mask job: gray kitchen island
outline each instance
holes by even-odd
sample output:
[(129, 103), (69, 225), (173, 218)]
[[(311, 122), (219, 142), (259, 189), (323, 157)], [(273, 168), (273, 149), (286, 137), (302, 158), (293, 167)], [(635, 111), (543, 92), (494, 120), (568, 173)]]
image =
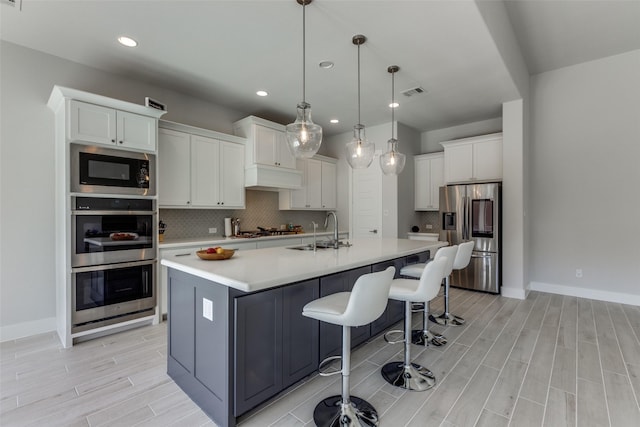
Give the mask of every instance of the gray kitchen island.
[[(330, 355), (340, 355), (341, 329), (337, 326), (319, 322), (301, 315), (303, 306), (314, 299), (337, 292), (349, 291), (360, 275), (385, 269), (392, 265), (396, 267), (396, 275), (405, 264), (425, 261), (446, 242), (420, 241), (401, 239), (355, 239), (349, 247), (302, 251), (279, 247), (238, 252), (229, 260), (207, 261), (199, 259), (195, 253), (163, 258), (161, 263), (168, 267), (168, 374), (220, 427), (235, 426), (238, 417), (316, 371), (321, 360)], [(404, 306), (396, 301), (389, 301), (387, 309), (375, 323), (352, 329), (352, 345), (357, 346), (402, 319)]]

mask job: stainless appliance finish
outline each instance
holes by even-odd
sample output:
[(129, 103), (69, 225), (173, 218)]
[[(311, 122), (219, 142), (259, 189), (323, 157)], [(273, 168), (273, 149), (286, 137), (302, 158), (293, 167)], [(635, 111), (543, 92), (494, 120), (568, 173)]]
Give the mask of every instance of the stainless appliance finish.
[(71, 143), (70, 148), (70, 192), (75, 193), (110, 194), (121, 195), (156, 196), (156, 159), (154, 154), (128, 151), (120, 149), (116, 149)]
[(151, 198), (95, 197), (71, 196), (71, 295), (71, 332), (77, 333), (148, 316), (155, 315), (157, 270), (157, 244), (158, 234), (156, 200)]
[[(156, 200), (152, 199), (105, 198), (95, 197), (74, 197), (70, 198), (72, 203), (71, 220), (71, 267), (79, 267), (124, 262), (155, 259), (157, 251), (157, 221)], [(111, 233), (135, 233), (136, 239), (116, 241), (111, 238)]]
[(465, 269), (454, 271), (451, 277), (451, 286), (495, 293), (499, 293), (501, 284), (501, 183), (485, 183), (481, 184), (453, 185), (440, 187), (440, 214), (442, 225), (439, 239), (448, 242), (453, 245), (473, 240), (475, 244), (470, 263)]
[(78, 332), (155, 314), (156, 292), (155, 288), (157, 265), (156, 260), (113, 264), (85, 267), (72, 269), (72, 333)]

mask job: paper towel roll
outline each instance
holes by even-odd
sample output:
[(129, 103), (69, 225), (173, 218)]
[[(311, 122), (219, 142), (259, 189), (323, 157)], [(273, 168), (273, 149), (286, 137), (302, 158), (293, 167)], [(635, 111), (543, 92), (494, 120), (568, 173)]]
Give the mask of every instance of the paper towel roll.
[(231, 218), (224, 218), (225, 236), (228, 237), (232, 236), (232, 231)]

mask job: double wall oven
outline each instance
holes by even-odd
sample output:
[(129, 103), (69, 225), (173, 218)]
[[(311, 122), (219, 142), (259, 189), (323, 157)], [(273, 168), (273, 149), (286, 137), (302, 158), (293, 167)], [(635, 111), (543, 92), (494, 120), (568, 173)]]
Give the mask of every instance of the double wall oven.
[(72, 334), (155, 314), (157, 269), (157, 200), (149, 195), (155, 195), (154, 169), (155, 158), (152, 154), (134, 153), (117, 150), (71, 144), (71, 233), (70, 240), (72, 315)]

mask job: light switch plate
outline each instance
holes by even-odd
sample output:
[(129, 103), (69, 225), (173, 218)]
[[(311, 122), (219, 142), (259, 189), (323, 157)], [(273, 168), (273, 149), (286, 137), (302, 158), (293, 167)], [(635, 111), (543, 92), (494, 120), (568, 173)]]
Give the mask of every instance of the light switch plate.
[(211, 300), (204, 298), (203, 299), (203, 317), (211, 321), (213, 321), (213, 305)]

